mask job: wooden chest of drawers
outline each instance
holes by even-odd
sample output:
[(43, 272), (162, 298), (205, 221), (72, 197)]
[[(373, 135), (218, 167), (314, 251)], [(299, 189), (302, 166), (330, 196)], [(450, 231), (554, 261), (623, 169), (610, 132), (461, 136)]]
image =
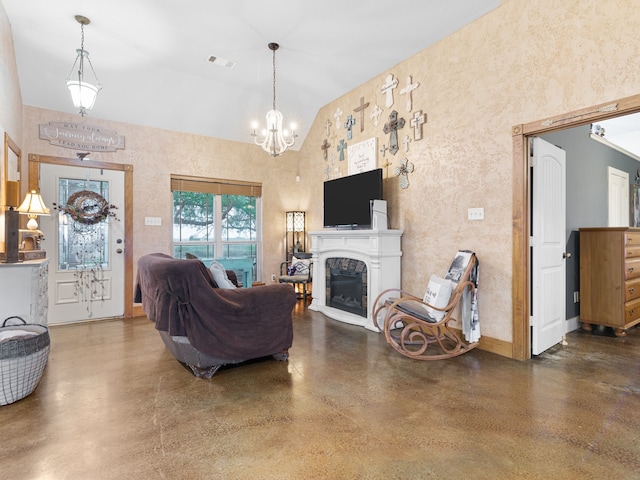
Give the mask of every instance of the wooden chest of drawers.
[(580, 319), (584, 328), (588, 330), (595, 324), (613, 327), (617, 335), (624, 335), (625, 330), (640, 322), (640, 228), (614, 227), (610, 228), (580, 228)]

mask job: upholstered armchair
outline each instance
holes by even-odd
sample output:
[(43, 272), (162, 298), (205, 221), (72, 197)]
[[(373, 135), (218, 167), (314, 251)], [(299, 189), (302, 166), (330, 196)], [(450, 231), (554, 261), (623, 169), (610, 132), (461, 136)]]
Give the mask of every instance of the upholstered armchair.
[(306, 301), (309, 294), (309, 286), (312, 282), (313, 265), (311, 259), (302, 259), (294, 256), (291, 261), (282, 262), (280, 268), (279, 283), (289, 283), (296, 287), (296, 285), (301, 285), (302, 292), (297, 292), (298, 299), (302, 298)]

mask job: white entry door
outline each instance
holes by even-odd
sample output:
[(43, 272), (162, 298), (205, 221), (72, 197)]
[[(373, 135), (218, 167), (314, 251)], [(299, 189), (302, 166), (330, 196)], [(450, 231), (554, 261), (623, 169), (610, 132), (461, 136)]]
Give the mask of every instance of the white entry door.
[[(120, 171), (58, 165), (42, 163), (40, 174), (40, 187), (42, 196), (49, 205), (73, 205), (79, 212), (83, 210), (84, 221), (77, 221), (70, 215), (51, 208), (51, 217), (40, 217), (40, 227), (44, 234), (45, 239), (42, 243), (50, 259), (49, 276), (49, 324), (58, 324), (121, 316), (124, 314), (124, 277), (125, 273), (124, 238), (124, 172)], [(111, 211), (117, 215), (96, 223), (92, 214), (104, 202), (119, 207)]]
[(531, 343), (532, 354), (537, 355), (560, 342), (566, 332), (566, 305), (565, 300), (566, 280), (565, 259), (566, 237), (566, 156), (563, 150), (539, 138), (533, 138), (532, 175), (533, 180), (532, 195), (532, 229), (530, 241), (532, 262)]

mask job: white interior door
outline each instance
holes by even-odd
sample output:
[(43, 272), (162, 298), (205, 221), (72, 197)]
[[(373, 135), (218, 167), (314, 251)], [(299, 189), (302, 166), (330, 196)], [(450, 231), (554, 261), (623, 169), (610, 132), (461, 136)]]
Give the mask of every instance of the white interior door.
[(630, 218), (630, 206), (629, 193), (630, 185), (628, 172), (621, 171), (610, 166), (608, 168), (608, 226), (612, 227), (629, 226)]
[[(124, 172), (120, 171), (49, 164), (41, 164), (40, 179), (41, 194), (48, 204), (66, 205), (69, 199), (100, 198), (119, 208), (114, 210), (116, 218), (110, 217), (93, 225), (86, 225), (52, 208), (51, 217), (40, 217), (40, 227), (44, 234), (45, 239), (42, 243), (50, 259), (49, 278), (49, 324), (58, 324), (121, 316), (124, 314), (124, 277), (125, 273), (124, 242)], [(85, 208), (92, 208), (92, 202), (83, 203)]]
[(566, 156), (563, 150), (539, 138), (533, 138), (532, 175), (533, 180), (532, 195), (532, 229), (530, 241), (532, 259), (531, 346), (532, 354), (537, 355), (561, 341), (566, 331), (566, 307), (565, 302), (566, 278), (565, 261), (566, 235)]

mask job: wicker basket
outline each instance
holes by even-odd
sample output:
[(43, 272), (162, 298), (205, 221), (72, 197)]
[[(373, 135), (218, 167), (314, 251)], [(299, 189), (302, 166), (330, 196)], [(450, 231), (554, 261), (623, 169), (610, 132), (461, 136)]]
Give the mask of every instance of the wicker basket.
[[(0, 341), (0, 405), (6, 405), (17, 401), (29, 395), (36, 389), (48, 361), (50, 346), (50, 338), (47, 326), (27, 324), (21, 317), (8, 317), (3, 323), (0, 332), (11, 330), (34, 331), (37, 335)], [(21, 321), (20, 325), (6, 326), (7, 322), (13, 319)]]

